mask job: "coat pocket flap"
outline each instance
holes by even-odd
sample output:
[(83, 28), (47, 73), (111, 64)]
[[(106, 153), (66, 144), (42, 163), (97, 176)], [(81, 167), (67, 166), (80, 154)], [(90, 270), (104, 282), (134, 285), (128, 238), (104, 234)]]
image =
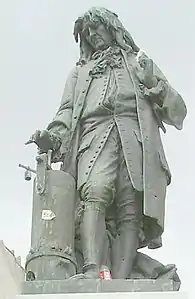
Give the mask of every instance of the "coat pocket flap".
[(81, 154), (82, 153), (89, 148), (95, 136), (96, 135), (89, 134), (85, 136), (81, 142), (80, 146), (78, 150), (78, 154)]

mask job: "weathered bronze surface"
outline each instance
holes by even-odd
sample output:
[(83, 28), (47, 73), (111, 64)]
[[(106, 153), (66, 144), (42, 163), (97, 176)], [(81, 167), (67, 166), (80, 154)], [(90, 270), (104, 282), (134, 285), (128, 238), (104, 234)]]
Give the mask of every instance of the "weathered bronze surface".
[[(61, 279), (69, 278), (74, 279), (100, 279), (100, 265), (104, 264), (110, 269), (113, 279), (141, 278), (146, 279), (170, 279), (177, 282), (177, 290), (179, 281), (175, 265), (166, 266), (137, 251), (144, 247), (155, 249), (162, 246), (161, 236), (164, 230), (165, 204), (166, 189), (171, 182), (171, 175), (161, 141), (160, 130), (166, 133), (165, 123), (181, 131), (187, 111), (185, 104), (180, 94), (172, 88), (164, 75), (152, 60), (136, 45), (131, 36), (119, 20), (117, 15), (103, 8), (93, 8), (75, 21), (74, 32), (75, 40), (80, 43), (80, 59), (68, 77), (60, 106), (54, 118), (44, 131), (36, 131), (27, 143), (37, 143), (39, 150), (37, 176), (35, 181), (32, 236), (32, 247), (27, 260), (28, 280)], [(55, 171), (50, 168), (52, 162), (62, 162), (61, 170)], [(76, 219), (71, 215), (76, 214)]]

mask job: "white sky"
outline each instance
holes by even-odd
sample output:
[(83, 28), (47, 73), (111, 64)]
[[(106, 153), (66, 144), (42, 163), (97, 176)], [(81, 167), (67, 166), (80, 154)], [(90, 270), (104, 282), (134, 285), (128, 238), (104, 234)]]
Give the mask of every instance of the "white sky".
[(32, 184), (23, 181), (23, 171), (16, 166), (20, 163), (27, 164), (34, 167), (34, 157), (37, 151), (34, 146), (25, 147), (24, 143), (35, 130), (44, 128), (54, 115), (59, 104), (68, 72), (74, 65), (78, 57), (78, 49), (72, 36), (73, 24), (76, 17), (92, 6), (103, 6), (116, 12), (137, 43), (147, 54), (153, 58), (165, 74), (173, 86), (184, 96), (188, 109), (188, 115), (182, 132), (178, 131), (173, 128), (168, 128), (168, 134), (163, 137), (166, 154), (173, 174), (172, 185), (168, 188), (166, 223), (163, 248), (149, 254), (165, 263), (176, 263), (182, 282), (182, 290), (187, 291), (193, 290), (195, 263), (195, 249), (194, 230), (195, 226), (194, 179), (194, 154), (195, 142), (193, 137), (194, 133), (194, 112), (195, 78), (194, 74), (195, 60), (195, 40), (194, 36), (195, 22), (195, 0), (166, 0), (162, 1), (148, 0), (99, 1), (85, 0), (80, 1), (52, 0), (0, 0), (0, 111), (1, 145), (0, 149), (1, 165), (1, 172), (0, 185), (1, 189), (0, 208), (1, 212), (0, 223), (0, 237), (10, 249), (15, 249), (17, 255), (21, 255), (24, 261), (29, 249), (30, 243), (32, 192)]

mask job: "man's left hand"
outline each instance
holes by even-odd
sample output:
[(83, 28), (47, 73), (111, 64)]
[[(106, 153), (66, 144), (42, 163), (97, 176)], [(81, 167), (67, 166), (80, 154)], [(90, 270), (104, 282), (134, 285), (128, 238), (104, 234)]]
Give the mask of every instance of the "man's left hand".
[(158, 82), (158, 85), (149, 89), (141, 83), (140, 88), (142, 94), (144, 97), (145, 98), (151, 101), (152, 102), (156, 102), (154, 103), (158, 104), (161, 108), (163, 104), (163, 99), (165, 95), (165, 83), (163, 82)]

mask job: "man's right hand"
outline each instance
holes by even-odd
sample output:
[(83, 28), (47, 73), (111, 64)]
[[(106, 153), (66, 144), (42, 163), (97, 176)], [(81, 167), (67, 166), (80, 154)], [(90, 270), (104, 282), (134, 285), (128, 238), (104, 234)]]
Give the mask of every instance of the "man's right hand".
[(61, 144), (61, 140), (59, 136), (49, 132), (48, 130), (42, 130), (44, 131), (37, 130), (30, 138), (25, 144), (26, 145), (33, 143), (35, 143), (38, 147), (41, 152), (48, 152), (49, 149), (56, 151), (60, 148)]

